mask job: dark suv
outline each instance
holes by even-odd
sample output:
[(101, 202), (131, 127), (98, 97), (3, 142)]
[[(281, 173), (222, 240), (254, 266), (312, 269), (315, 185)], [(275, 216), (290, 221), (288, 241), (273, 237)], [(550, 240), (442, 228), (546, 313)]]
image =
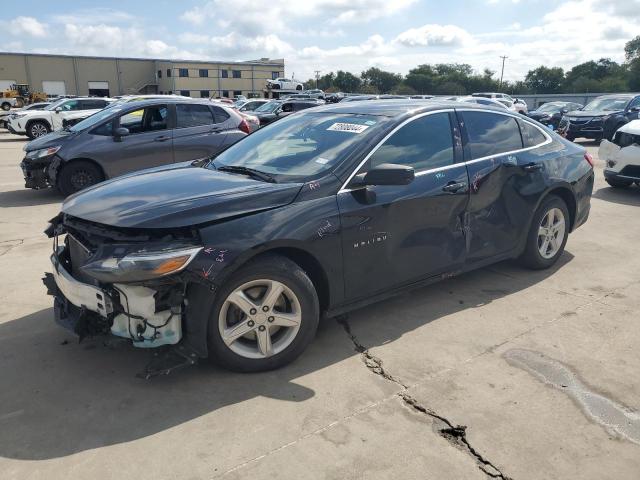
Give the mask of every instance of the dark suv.
[(618, 129), (628, 122), (639, 118), (640, 106), (640, 94), (617, 94), (597, 97), (580, 110), (568, 112), (561, 120), (557, 131), (570, 140), (580, 137), (591, 139), (598, 141), (605, 139), (611, 140)]
[(205, 163), (160, 167), (99, 184), (67, 199), (46, 233), (55, 239), (51, 273), (44, 278), (50, 293), (55, 296), (55, 319), (80, 335), (109, 333), (129, 339), (138, 347), (175, 345), (159, 363), (152, 364), (146, 374), (165, 373), (174, 365), (193, 363), (197, 357), (211, 357), (227, 367), (238, 371), (260, 371), (279, 367), (299, 356), (313, 339), (321, 316), (334, 316), (403, 291), (506, 259), (518, 258), (530, 268), (550, 268), (562, 254), (569, 234), (588, 219), (594, 175), (591, 160), (582, 147), (565, 140), (534, 121), (507, 111), (456, 102), (401, 100), (350, 102), (304, 110), (260, 129)]
[(217, 153), (249, 133), (250, 128), (245, 119), (232, 109), (213, 104), (207, 100), (179, 100), (168, 98), (163, 100), (147, 100), (130, 102), (102, 110), (75, 125), (34, 140), (25, 145), (26, 154), (21, 164), (25, 180), (25, 187), (37, 189), (52, 186), (58, 188), (65, 196), (99, 182), (129, 172), (146, 168), (205, 158)]
[(251, 113), (258, 118), (261, 126), (264, 126), (273, 122), (279, 119), (287, 116), (299, 111), (318, 106), (322, 104), (318, 100), (309, 98), (310, 99), (298, 99), (274, 100), (261, 106)]

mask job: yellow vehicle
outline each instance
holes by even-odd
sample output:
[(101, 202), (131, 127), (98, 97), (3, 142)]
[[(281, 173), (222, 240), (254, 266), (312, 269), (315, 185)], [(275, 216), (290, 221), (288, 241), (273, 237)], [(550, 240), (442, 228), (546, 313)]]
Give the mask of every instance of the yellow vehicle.
[(47, 94), (40, 92), (30, 92), (29, 84), (14, 84), (8, 89), (0, 92), (0, 106), (4, 111), (8, 110), (12, 107), (22, 108), (24, 106), (28, 104), (47, 101)]

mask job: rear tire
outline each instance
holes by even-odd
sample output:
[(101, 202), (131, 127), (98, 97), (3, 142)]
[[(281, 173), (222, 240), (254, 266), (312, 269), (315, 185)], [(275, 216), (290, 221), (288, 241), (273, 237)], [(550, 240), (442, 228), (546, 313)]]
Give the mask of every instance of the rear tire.
[(63, 195), (68, 196), (79, 191), (104, 180), (104, 176), (100, 168), (91, 162), (84, 160), (78, 160), (64, 165), (58, 175), (57, 182), (57, 188)]
[(11, 108), (11, 104), (7, 102), (3, 102), (0, 106), (4, 111), (9, 111)]
[(297, 85), (296, 88), (296, 90), (300, 91), (302, 90), (302, 86), (301, 85)]
[(554, 265), (563, 253), (566, 243), (570, 226), (570, 218), (566, 204), (562, 199), (554, 195), (550, 195), (544, 199), (534, 215), (528, 235), (525, 249), (519, 260), (525, 266), (532, 269), (545, 269)]
[(47, 123), (42, 121), (35, 121), (28, 124), (26, 128), (26, 132), (28, 137), (32, 140), (43, 136), (51, 132), (51, 129)]
[[(231, 275), (215, 296), (211, 295), (210, 303), (199, 307), (209, 310), (208, 335), (209, 358), (229, 370), (240, 372), (260, 372), (279, 368), (293, 361), (303, 352), (314, 338), (319, 322), (319, 301), (313, 284), (304, 271), (295, 263), (285, 257), (269, 254), (250, 262)], [(241, 309), (235, 302), (239, 298), (252, 300)], [(274, 295), (275, 301), (270, 301), (268, 293), (276, 289), (283, 291)], [(247, 331), (244, 335), (231, 338), (234, 331)], [(283, 325), (292, 318), (290, 325)], [(239, 327), (244, 330), (235, 330)]]
[(626, 188), (630, 187), (633, 183), (633, 181), (628, 181), (612, 179), (605, 179), (605, 180), (611, 187), (616, 188)]

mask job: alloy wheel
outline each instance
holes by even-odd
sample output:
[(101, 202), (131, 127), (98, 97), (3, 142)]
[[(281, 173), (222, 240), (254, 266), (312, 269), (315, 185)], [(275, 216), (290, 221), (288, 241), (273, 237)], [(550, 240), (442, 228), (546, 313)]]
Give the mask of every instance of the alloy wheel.
[(95, 183), (93, 176), (90, 172), (80, 169), (82, 170), (77, 170), (71, 175), (70, 181), (73, 187), (76, 191), (81, 190)]
[(36, 138), (40, 137), (47, 134), (48, 132), (47, 128), (42, 124), (41, 123), (37, 123), (33, 125), (32, 125), (30, 130), (33, 137)]
[(302, 322), (302, 310), (298, 298), (289, 287), (278, 281), (265, 279), (251, 281), (241, 285), (228, 295), (220, 310), (218, 321), (220, 335), (226, 346), (236, 354), (249, 359), (264, 359), (284, 351), (296, 338)]
[(538, 249), (541, 256), (546, 259), (553, 258), (561, 248), (564, 239), (565, 231), (565, 218), (561, 209), (557, 208), (551, 208), (543, 217), (540, 224), (538, 232)]

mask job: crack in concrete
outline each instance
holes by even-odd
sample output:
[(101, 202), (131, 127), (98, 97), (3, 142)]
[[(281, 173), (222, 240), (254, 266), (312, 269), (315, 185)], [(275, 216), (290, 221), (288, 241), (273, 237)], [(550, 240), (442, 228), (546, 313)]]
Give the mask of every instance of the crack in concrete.
[[(24, 239), (17, 239), (15, 240), (9, 240), (0, 242), (0, 257), (3, 256), (8, 253), (13, 249), (24, 244)], [(7, 245), (3, 245), (10, 242), (18, 242), (13, 244)]]
[(352, 342), (356, 351), (361, 354), (365, 366), (373, 373), (400, 386), (403, 390), (397, 394), (408, 407), (431, 418), (436, 423), (438, 434), (455, 447), (470, 455), (475, 461), (481, 471), (490, 477), (505, 480), (513, 480), (504, 474), (491, 462), (482, 456), (469, 442), (466, 436), (467, 426), (454, 424), (446, 418), (421, 404), (407, 393), (408, 387), (403, 381), (387, 372), (384, 368), (382, 359), (373, 355), (357, 338), (353, 333), (346, 316), (340, 316), (335, 319), (343, 328)]

